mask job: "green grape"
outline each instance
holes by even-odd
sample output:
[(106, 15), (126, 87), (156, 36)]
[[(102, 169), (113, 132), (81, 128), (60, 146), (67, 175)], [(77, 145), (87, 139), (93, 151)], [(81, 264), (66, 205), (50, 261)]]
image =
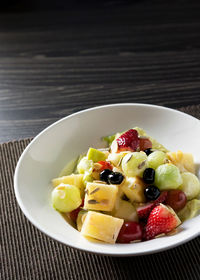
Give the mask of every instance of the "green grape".
[(151, 153), (148, 157), (148, 166), (151, 168), (155, 169), (160, 165), (164, 164), (168, 160), (166, 155), (167, 154), (161, 151), (155, 151)]
[(140, 176), (142, 176), (143, 172), (147, 167), (147, 155), (143, 152), (132, 152), (134, 153), (129, 153), (126, 155), (124, 157), (122, 161), (122, 169), (125, 175), (129, 177)]
[(72, 185), (65, 184), (61, 184), (58, 186), (53, 190), (51, 195), (53, 207), (57, 210), (61, 212), (70, 212), (77, 208), (81, 205), (82, 202), (80, 194), (80, 191), (76, 186)]
[(88, 174), (91, 174), (93, 169), (93, 165), (94, 165), (93, 161), (88, 159), (87, 157), (83, 157), (80, 161), (77, 166), (77, 169), (80, 174), (85, 174), (83, 173), (88, 172)]
[(198, 214), (198, 212), (200, 209), (200, 200), (196, 199), (194, 199), (192, 200), (187, 202), (186, 206), (181, 210), (178, 212), (178, 216), (182, 222), (186, 220), (190, 219), (194, 217)]
[(164, 164), (159, 166), (158, 166), (155, 172), (155, 185), (161, 190), (177, 189), (182, 183), (182, 178), (179, 170), (175, 165), (171, 164)]
[(196, 198), (200, 193), (200, 182), (198, 178), (192, 173), (188, 172), (185, 172), (181, 174), (183, 182), (181, 186), (180, 185), (180, 190), (182, 190), (185, 194), (188, 200), (190, 200)]

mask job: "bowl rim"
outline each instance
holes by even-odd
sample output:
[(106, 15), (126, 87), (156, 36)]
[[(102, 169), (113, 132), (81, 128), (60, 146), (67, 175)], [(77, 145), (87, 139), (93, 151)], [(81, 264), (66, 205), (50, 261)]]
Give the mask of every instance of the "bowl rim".
[[(93, 254), (97, 254), (106, 256), (110, 256), (123, 257), (145, 255), (152, 254), (167, 250), (176, 247), (189, 241), (200, 235), (200, 231), (198, 229), (185, 238), (177, 240), (176, 242), (172, 242), (168, 245), (167, 245), (149, 250), (143, 250), (140, 252), (128, 252), (123, 253), (113, 252), (104, 252), (98, 249), (94, 251), (86, 247), (82, 248), (76, 245), (66, 243), (62, 240), (44, 229), (28, 212), (25, 207), (19, 193), (18, 186), (18, 175), (21, 164), (26, 154), (30, 148), (38, 139), (38, 138), (48, 130), (51, 129), (59, 123), (71, 118), (82, 113), (87, 113), (87, 112), (101, 109), (106, 108), (111, 108), (125, 106), (129, 106), (150, 107), (174, 112), (191, 118), (191, 119), (199, 121), (198, 119), (186, 113), (170, 108), (158, 105), (141, 103), (115, 103), (111, 104), (98, 106), (95, 106), (90, 108), (78, 111), (60, 119), (48, 126), (35, 136), (33, 140), (29, 143), (20, 156), (17, 163), (14, 174), (14, 191), (16, 198), (17, 202), (26, 218), (38, 229), (43, 233), (48, 236), (57, 241), (72, 248), (77, 249), (81, 251)], [(122, 244), (127, 246), (128, 244)], [(146, 242), (152, 242), (151, 241)]]

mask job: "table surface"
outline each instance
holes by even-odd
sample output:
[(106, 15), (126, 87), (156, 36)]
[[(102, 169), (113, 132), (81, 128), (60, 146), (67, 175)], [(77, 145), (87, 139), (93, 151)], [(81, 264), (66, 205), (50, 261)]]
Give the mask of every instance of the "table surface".
[(175, 108), (200, 103), (200, 1), (187, 1), (114, 1), (103, 2), (100, 6), (77, 6), (64, 9), (32, 10), (1, 13), (0, 38), (0, 142), (34, 136), (48, 125), (61, 118), (79, 110), (99, 105), (126, 102), (133, 102), (157, 104)]

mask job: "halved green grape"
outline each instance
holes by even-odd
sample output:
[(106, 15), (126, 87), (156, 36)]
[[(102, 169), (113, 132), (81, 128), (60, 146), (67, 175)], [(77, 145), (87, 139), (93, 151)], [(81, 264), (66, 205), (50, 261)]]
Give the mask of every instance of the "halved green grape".
[(83, 157), (80, 161), (77, 166), (77, 169), (80, 174), (85, 174), (83, 173), (88, 172), (88, 174), (91, 174), (93, 169), (94, 164), (92, 160), (90, 160), (86, 157)]
[(159, 166), (158, 166), (155, 173), (155, 185), (161, 190), (177, 189), (182, 183), (182, 178), (179, 170), (175, 165), (171, 164), (164, 164)]
[(51, 196), (53, 207), (57, 210), (61, 212), (70, 212), (77, 208), (81, 205), (82, 201), (80, 194), (80, 191), (76, 186), (72, 185), (65, 184), (61, 184), (55, 188), (52, 192)]
[(167, 162), (165, 161), (169, 161), (168, 160), (166, 155), (167, 154), (161, 151), (155, 151), (151, 153), (148, 157), (148, 164), (150, 168), (156, 169), (158, 166), (163, 164)]
[(181, 174), (181, 176), (183, 181), (179, 189), (183, 191), (185, 194), (188, 200), (190, 200), (196, 198), (200, 193), (200, 182), (198, 178), (193, 173), (187, 172), (185, 172)]
[(132, 152), (134, 153), (129, 153), (123, 157), (122, 164), (122, 169), (125, 175), (129, 177), (140, 176), (142, 176), (143, 172), (147, 167), (147, 155), (143, 152)]
[(200, 211), (200, 200), (196, 199), (194, 199), (192, 200), (187, 202), (186, 206), (180, 211), (179, 211), (177, 215), (178, 215), (178, 216), (182, 222), (186, 220), (190, 219), (194, 217), (198, 214), (198, 211)]

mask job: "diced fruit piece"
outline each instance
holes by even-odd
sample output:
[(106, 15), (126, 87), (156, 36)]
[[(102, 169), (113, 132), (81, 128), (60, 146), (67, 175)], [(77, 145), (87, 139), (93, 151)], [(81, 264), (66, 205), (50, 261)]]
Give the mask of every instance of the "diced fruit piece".
[(189, 153), (183, 153), (182, 151), (178, 151), (176, 152), (171, 152), (167, 153), (168, 157), (172, 163), (178, 167), (181, 172), (187, 172), (195, 173), (195, 167), (194, 162), (193, 155)]
[(151, 153), (148, 157), (148, 166), (154, 169), (155, 169), (159, 166), (165, 163), (168, 163), (169, 161), (167, 157), (166, 153), (165, 153), (161, 151), (155, 151)]
[(53, 186), (55, 187), (61, 184), (61, 183), (65, 184), (74, 185), (80, 189), (81, 195), (82, 196), (84, 192), (84, 184), (83, 179), (84, 175), (80, 174), (71, 174), (71, 175), (60, 177), (53, 179), (52, 182)]
[(185, 172), (181, 174), (182, 180), (182, 184), (179, 189), (183, 191), (186, 195), (187, 199), (190, 200), (196, 198), (200, 193), (200, 182), (198, 178), (193, 173), (187, 172)]
[(124, 176), (119, 172), (112, 172), (112, 173), (108, 175), (108, 182), (111, 184), (117, 184), (117, 185), (121, 184), (124, 179)]
[(148, 200), (156, 200), (160, 195), (160, 191), (156, 186), (152, 185), (151, 185), (147, 187), (146, 187), (144, 191), (145, 196), (147, 199)]
[(168, 192), (167, 191), (163, 191), (157, 199), (153, 201), (147, 203), (141, 206), (137, 207), (137, 210), (138, 216), (140, 219), (144, 219), (148, 218), (149, 215), (153, 208), (161, 203), (165, 203), (167, 196)]
[(129, 150), (132, 151), (136, 151), (139, 147), (139, 143), (138, 132), (136, 130), (132, 129), (130, 129), (118, 137), (116, 140), (118, 147), (118, 152), (121, 151), (125, 151)]
[(155, 184), (160, 190), (177, 189), (182, 183), (182, 178), (179, 170), (175, 165), (171, 164), (162, 164), (164, 165), (160, 165), (156, 170), (155, 175)]
[(123, 157), (127, 154), (131, 152), (121, 152), (119, 153), (110, 153), (107, 159), (109, 161), (115, 166), (119, 167), (121, 164)]
[(145, 186), (143, 180), (138, 177), (126, 177), (126, 178), (122, 184), (121, 187), (122, 190), (125, 194), (130, 200), (132, 202), (145, 202), (144, 190)]
[(143, 173), (143, 178), (144, 182), (148, 184), (152, 184), (154, 182), (155, 176), (155, 170), (151, 168), (146, 168)]
[(110, 146), (114, 140), (116, 135), (115, 134), (113, 135), (108, 136), (101, 138), (104, 140), (102, 141), (108, 142), (106, 143)]
[(102, 170), (102, 165), (98, 163), (94, 163), (93, 170), (91, 174), (92, 178), (96, 180), (100, 180), (100, 172), (102, 171), (101, 168)]
[(76, 222), (78, 231), (81, 231), (83, 223), (85, 219), (88, 212), (89, 211), (83, 210), (81, 210), (78, 214)]
[(106, 160), (106, 156), (105, 153), (99, 150), (93, 148), (89, 148), (87, 155), (88, 160), (92, 160), (94, 163), (100, 161), (104, 161)]
[(135, 222), (124, 222), (124, 223), (119, 233), (117, 240), (118, 243), (128, 243), (136, 241), (141, 241), (142, 239), (142, 234), (143, 230), (141, 225), (139, 223)]
[(120, 199), (119, 205), (117, 209), (114, 209), (113, 213), (112, 211), (112, 216), (120, 218), (125, 220), (126, 221), (138, 221), (138, 217), (137, 212), (135, 208), (130, 202), (123, 200)]
[(152, 148), (152, 143), (148, 138), (144, 137), (140, 137), (139, 139), (139, 143), (140, 151), (144, 151), (144, 150)]
[(61, 177), (65, 176), (70, 175), (75, 172), (78, 161), (78, 158), (74, 160), (72, 160), (65, 166), (64, 167), (59, 174), (59, 177)]
[(81, 205), (77, 208), (69, 213), (69, 215), (72, 221), (76, 222), (77, 218), (78, 215), (81, 210), (81, 208), (84, 204), (84, 200), (83, 198)]
[(149, 215), (153, 208), (155, 207), (154, 202), (151, 202), (147, 203), (143, 205), (138, 207), (137, 210), (138, 215), (139, 219), (146, 219)]
[(105, 182), (108, 183), (109, 183), (108, 176), (113, 173), (113, 171), (109, 169), (104, 169), (104, 170), (100, 172), (100, 180)]
[(194, 199), (192, 200), (187, 202), (185, 207), (181, 210), (178, 212), (178, 216), (182, 222), (188, 219), (190, 219), (194, 217), (199, 213), (200, 215), (200, 200), (196, 199)]
[(85, 236), (91, 237), (105, 242), (113, 244), (115, 243), (118, 236), (120, 230), (123, 224), (124, 220), (100, 213), (95, 212), (93, 211), (89, 211), (85, 219), (81, 230), (81, 234)]
[(147, 155), (143, 152), (132, 152), (134, 153), (130, 153), (125, 156), (122, 161), (122, 169), (125, 175), (131, 177), (138, 176), (142, 176), (143, 172), (147, 167)]
[(92, 210), (111, 211), (112, 211), (113, 208), (116, 200), (116, 196), (118, 191), (118, 187), (114, 185), (110, 185), (99, 183), (93, 182), (91, 183), (87, 183), (86, 190), (85, 200), (84, 205), (84, 209)]
[(184, 192), (180, 190), (171, 190), (169, 191), (168, 192), (167, 198), (166, 200), (166, 204), (173, 208), (176, 211), (178, 211), (185, 207), (187, 200), (187, 198)]
[(152, 239), (156, 236), (163, 233), (168, 233), (179, 225), (180, 225), (181, 221), (180, 220), (174, 211), (171, 207), (168, 207), (162, 204), (160, 204), (154, 208), (151, 212), (148, 219), (146, 227), (145, 234), (146, 240), (148, 240)]
[(73, 185), (65, 184), (61, 183), (60, 185), (55, 188), (54, 189), (51, 196), (52, 200), (53, 207), (57, 210), (61, 212), (70, 212), (72, 211), (81, 205), (82, 201), (80, 194), (80, 190), (75, 186)]
[(93, 182), (93, 179), (95, 179), (91, 176), (93, 175), (91, 175), (86, 172), (85, 173), (83, 177), (84, 188), (86, 186), (88, 182)]
[(134, 129), (138, 131), (139, 136), (146, 136), (152, 143), (152, 149), (159, 150), (165, 152), (169, 151), (164, 147), (164, 146), (154, 139), (152, 137), (148, 136), (146, 132), (142, 129), (138, 127), (134, 127)]
[(83, 157), (80, 161), (78, 165), (77, 164), (77, 169), (80, 174), (84, 174), (86, 172), (89, 174), (91, 174), (93, 169), (94, 164), (92, 160), (90, 160), (86, 157)]
[(109, 162), (105, 161), (100, 161), (97, 163), (101, 165), (101, 170), (100, 168), (101, 171), (105, 169), (111, 169), (112, 171), (113, 168), (111, 164)]

